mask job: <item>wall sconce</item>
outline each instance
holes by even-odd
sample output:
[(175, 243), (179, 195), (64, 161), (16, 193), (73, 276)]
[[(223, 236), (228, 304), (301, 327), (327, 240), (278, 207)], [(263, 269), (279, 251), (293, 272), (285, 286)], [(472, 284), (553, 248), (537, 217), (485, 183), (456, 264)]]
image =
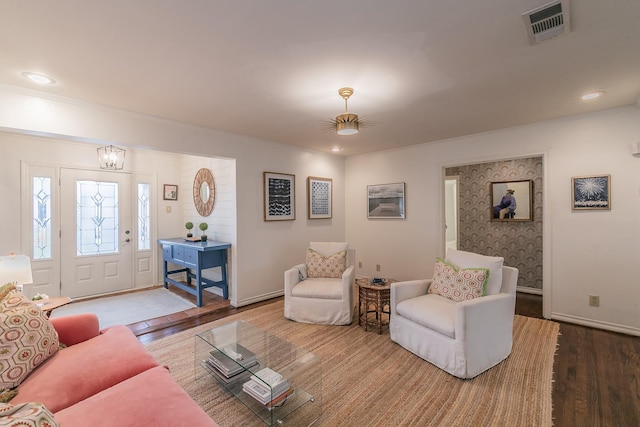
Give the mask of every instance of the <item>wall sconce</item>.
[(633, 156), (636, 157), (640, 158), (640, 142), (636, 142), (638, 143), (634, 143), (630, 144), (630, 149)]
[(118, 170), (123, 169), (125, 154), (126, 150), (116, 147), (112, 145), (97, 148), (99, 164), (101, 169)]
[(23, 292), (23, 285), (33, 283), (33, 281), (30, 260), (28, 256), (24, 255), (17, 255), (13, 253), (7, 256), (0, 256), (0, 284), (11, 282), (14, 283), (19, 292)]

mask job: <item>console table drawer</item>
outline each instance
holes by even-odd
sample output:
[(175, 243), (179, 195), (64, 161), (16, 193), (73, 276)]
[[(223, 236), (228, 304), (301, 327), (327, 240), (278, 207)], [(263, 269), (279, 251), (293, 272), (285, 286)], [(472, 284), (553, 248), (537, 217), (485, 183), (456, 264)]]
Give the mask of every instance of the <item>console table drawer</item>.
[(173, 246), (171, 245), (164, 245), (162, 246), (163, 256), (163, 260), (167, 261), (171, 261), (174, 259), (173, 256)]
[(163, 260), (171, 262), (181, 265), (190, 266), (196, 266), (198, 263), (198, 250), (191, 248), (186, 248), (181, 246), (173, 245), (168, 245), (164, 244), (163, 247)]

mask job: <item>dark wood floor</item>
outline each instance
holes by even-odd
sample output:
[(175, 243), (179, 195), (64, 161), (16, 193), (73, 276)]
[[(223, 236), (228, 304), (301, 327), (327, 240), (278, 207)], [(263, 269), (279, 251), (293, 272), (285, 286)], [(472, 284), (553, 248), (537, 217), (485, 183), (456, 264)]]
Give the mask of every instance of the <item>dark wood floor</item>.
[[(560, 335), (558, 339), (558, 347), (554, 360), (553, 406), (554, 427), (590, 426), (618, 426), (623, 427), (640, 426), (640, 338), (632, 336), (560, 322)], [(517, 293), (516, 313), (527, 316), (542, 318), (542, 300), (541, 296)]]
[[(148, 343), (153, 341), (199, 325), (204, 324), (263, 305), (271, 303), (278, 300), (279, 298), (268, 300), (237, 308), (230, 305), (230, 301), (209, 292), (203, 292), (203, 306), (157, 318), (143, 321), (127, 325), (143, 344)], [(196, 297), (193, 295), (178, 288), (170, 286), (169, 289), (174, 293), (196, 304)]]
[[(555, 427), (600, 426), (604, 427), (615, 426), (625, 427), (640, 426), (640, 338), (561, 322), (558, 349), (554, 360), (553, 415)], [(207, 297), (204, 307), (172, 316), (129, 325), (141, 342), (146, 343), (209, 322), (274, 301), (271, 300), (240, 308), (231, 307), (228, 302), (212, 295)], [(542, 296), (518, 293), (516, 307), (516, 314), (542, 319)], [(191, 295), (172, 289), (186, 298), (196, 300)]]

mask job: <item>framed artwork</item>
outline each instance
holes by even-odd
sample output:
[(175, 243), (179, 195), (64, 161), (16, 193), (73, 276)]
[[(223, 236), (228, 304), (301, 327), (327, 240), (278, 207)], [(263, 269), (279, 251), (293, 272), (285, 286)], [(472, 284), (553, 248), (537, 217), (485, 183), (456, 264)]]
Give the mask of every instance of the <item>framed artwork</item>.
[(332, 179), (308, 176), (307, 181), (308, 216), (309, 219), (321, 219), (332, 218)]
[(490, 216), (491, 221), (533, 221), (533, 180), (521, 180), (518, 181), (491, 182), (490, 192), (492, 204)]
[(367, 186), (367, 193), (368, 219), (386, 218), (405, 219), (405, 183), (393, 183), (391, 184), (371, 185)]
[(264, 221), (270, 221), (295, 220), (295, 175), (269, 172), (263, 172), (264, 190)]
[(178, 185), (164, 184), (163, 199), (166, 200), (172, 200), (174, 201), (178, 200)]
[(572, 177), (572, 210), (611, 210), (611, 175), (594, 175), (588, 176)]

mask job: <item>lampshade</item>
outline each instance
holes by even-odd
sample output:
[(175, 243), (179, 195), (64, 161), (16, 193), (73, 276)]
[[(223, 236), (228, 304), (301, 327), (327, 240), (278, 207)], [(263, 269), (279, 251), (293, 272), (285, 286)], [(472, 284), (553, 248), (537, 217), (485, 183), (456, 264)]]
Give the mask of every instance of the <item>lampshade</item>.
[(336, 130), (337, 134), (342, 135), (352, 135), (358, 133), (359, 129), (358, 115), (349, 113), (345, 113), (337, 116), (335, 121), (336, 123)]
[(125, 154), (126, 150), (116, 147), (112, 145), (97, 148), (99, 162), (101, 170), (102, 169), (119, 170), (123, 169)]
[(22, 285), (33, 283), (33, 281), (30, 260), (28, 256), (22, 255), (11, 254), (7, 256), (0, 256), (0, 285), (10, 282), (15, 283), (19, 291), (22, 291)]

